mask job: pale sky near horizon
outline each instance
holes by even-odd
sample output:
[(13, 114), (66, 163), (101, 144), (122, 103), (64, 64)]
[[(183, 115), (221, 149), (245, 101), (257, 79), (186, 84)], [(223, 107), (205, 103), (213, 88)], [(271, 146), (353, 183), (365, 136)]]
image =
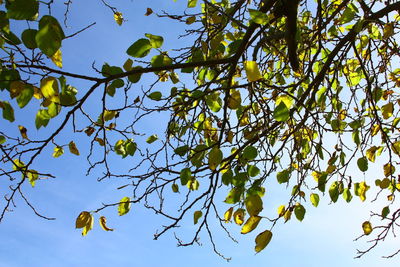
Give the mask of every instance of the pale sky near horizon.
[[(352, 259), (356, 254), (356, 248), (366, 248), (365, 239), (357, 242), (352, 241), (362, 233), (361, 223), (369, 218), (369, 211), (373, 206), (382, 207), (381, 203), (362, 202), (357, 198), (348, 204), (340, 197), (338, 203), (329, 206), (328, 196), (323, 197), (317, 209), (306, 203), (307, 213), (304, 221), (300, 223), (294, 218), (286, 224), (279, 223), (274, 229), (274, 236), (268, 247), (258, 255), (254, 253), (254, 239), (259, 231), (245, 235), (240, 235), (240, 227), (233, 224), (228, 226), (239, 244), (230, 241), (220, 229), (216, 227), (215, 236), (218, 249), (232, 260), (228, 263), (214, 253), (205, 234), (201, 236), (202, 246), (177, 247), (173, 232), (168, 233), (157, 241), (153, 241), (153, 235), (166, 220), (135, 204), (127, 215), (119, 217), (115, 208), (106, 209), (102, 214), (108, 218), (108, 225), (116, 230), (112, 232), (104, 232), (95, 221), (94, 228), (86, 237), (82, 237), (79, 229), (75, 229), (75, 219), (82, 210), (91, 210), (100, 206), (102, 202), (114, 202), (127, 195), (114, 189), (122, 183), (113, 179), (98, 183), (96, 174), (85, 176), (87, 165), (82, 157), (77, 157), (68, 153), (57, 159), (51, 158), (51, 148), (44, 151), (48, 156), (45, 160), (38, 163), (37, 168), (44, 168), (58, 177), (53, 180), (38, 181), (35, 188), (26, 187), (26, 194), (38, 210), (47, 216), (58, 218), (54, 221), (47, 221), (38, 217), (19, 199), (13, 212), (9, 213), (0, 225), (0, 267), (107, 266), (173, 267), (188, 266), (192, 267), (217, 266), (242, 267), (251, 266), (290, 267), (312, 267), (357, 266), (370, 267), (381, 266), (392, 267), (399, 266), (399, 257), (391, 259), (382, 259), (380, 256), (389, 254), (399, 248), (399, 242), (390, 238), (382, 245), (361, 259)], [(85, 1), (73, 1), (69, 22), (71, 29), (65, 30), (70, 34), (96, 21), (97, 25), (75, 37), (64, 41), (63, 50), (65, 70), (87, 74), (93, 74), (91, 66), (94, 61), (97, 67), (106, 62), (115, 65), (121, 65), (128, 57), (125, 52), (131, 43), (149, 33), (165, 36), (165, 47), (174, 47), (174, 43), (168, 40), (169, 36), (176, 37), (180, 29), (166, 19), (157, 19), (153, 16), (145, 17), (146, 7), (152, 7), (156, 13), (162, 10), (183, 10), (187, 0), (153, 0), (131, 1), (119, 7), (128, 21), (120, 27), (114, 22), (112, 12), (96, 0)], [(270, 208), (274, 213), (282, 201), (283, 185), (277, 185), (273, 176), (270, 187), (267, 187), (264, 209)], [(189, 238), (195, 229), (191, 217), (176, 231), (177, 235)], [(15, 131), (15, 125), (3, 120), (1, 128), (5, 130)], [(130, 162), (121, 160), (112, 163), (119, 167)], [(73, 84), (80, 90), (85, 90), (88, 84)], [(372, 167), (365, 175), (375, 175)], [(0, 193), (4, 192), (3, 184), (0, 179)], [(267, 224), (261, 224), (257, 229), (267, 228)], [(221, 202), (223, 209), (230, 207)], [(151, 122), (146, 127), (155, 127)], [(34, 134), (33, 128), (28, 134)], [(289, 188), (285, 194), (289, 196)], [(356, 176), (361, 174), (356, 170)]]

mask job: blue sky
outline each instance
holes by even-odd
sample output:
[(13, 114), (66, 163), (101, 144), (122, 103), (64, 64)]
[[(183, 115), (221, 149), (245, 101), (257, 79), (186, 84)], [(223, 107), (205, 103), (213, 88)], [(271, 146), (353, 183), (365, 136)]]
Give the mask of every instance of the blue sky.
[[(98, 172), (85, 176), (87, 165), (83, 159), (67, 153), (58, 159), (51, 158), (52, 146), (43, 155), (36, 168), (43, 168), (57, 175), (56, 179), (38, 181), (35, 189), (26, 184), (25, 192), (37, 209), (48, 217), (57, 217), (56, 221), (47, 221), (37, 217), (19, 198), (14, 212), (10, 213), (0, 225), (0, 237), (3, 243), (0, 247), (0, 267), (35, 266), (191, 266), (308, 266), (397, 266), (398, 259), (383, 260), (379, 257), (397, 249), (395, 240), (388, 239), (384, 245), (359, 260), (353, 260), (357, 248), (362, 248), (366, 245), (363, 241), (352, 242), (361, 232), (361, 223), (368, 219), (370, 207), (382, 207), (382, 203), (362, 203), (357, 199), (347, 206), (341, 198), (338, 204), (330, 205), (326, 199), (322, 200), (319, 208), (313, 208), (307, 203), (307, 214), (302, 224), (294, 219), (285, 224), (279, 224), (274, 229), (274, 236), (269, 246), (256, 256), (254, 252), (254, 239), (257, 233), (240, 235), (240, 228), (232, 224), (228, 226), (240, 244), (232, 243), (219, 228), (215, 227), (215, 240), (220, 251), (233, 259), (227, 263), (213, 252), (206, 235), (202, 235), (202, 246), (177, 247), (173, 232), (169, 232), (157, 241), (153, 241), (153, 233), (167, 221), (138, 205), (133, 206), (131, 212), (119, 218), (116, 208), (106, 209), (101, 215), (108, 217), (108, 225), (116, 230), (112, 233), (101, 230), (96, 221), (94, 228), (86, 237), (82, 237), (79, 230), (74, 229), (75, 219), (82, 210), (91, 210), (100, 206), (102, 202), (114, 202), (127, 195), (126, 191), (115, 191), (124, 182), (113, 180), (107, 180), (100, 183), (96, 181)], [(171, 23), (166, 19), (157, 19), (153, 16), (145, 17), (146, 8), (151, 7), (155, 11), (168, 10), (178, 13), (186, 6), (186, 0), (152, 0), (132, 1), (116, 6), (128, 21), (119, 27), (114, 21), (112, 12), (96, 0), (73, 2), (68, 23), (71, 28), (66, 29), (67, 36), (96, 21), (95, 26), (63, 43), (64, 70), (93, 76), (92, 63), (99, 67), (105, 62), (121, 66), (128, 57), (125, 52), (131, 43), (149, 33), (165, 36), (165, 47), (171, 48), (186, 42), (175, 38), (183, 31), (178, 24)], [(264, 209), (274, 213), (282, 201), (282, 193), (288, 195), (284, 188), (271, 183), (267, 188)], [(175, 233), (188, 239), (195, 229), (190, 216)], [(30, 114), (23, 110), (16, 113), (26, 121), (27, 128), (32, 125)], [(16, 125), (2, 121), (1, 130), (16, 131)], [(116, 160), (112, 163), (115, 168), (125, 168), (129, 161)], [(85, 142), (75, 138), (78, 147), (85, 155)], [(78, 90), (84, 92), (90, 84), (76, 83)], [(142, 130), (154, 129), (154, 123), (149, 122)], [(0, 181), (0, 193), (4, 192), (5, 184)], [(59, 17), (64, 11), (59, 12), (55, 9), (54, 15)], [(221, 210), (228, 209), (227, 205), (222, 202)], [(35, 135), (35, 131), (31, 128), (28, 134)], [(366, 175), (374, 175), (373, 169)], [(93, 110), (98, 103), (92, 102)], [(64, 138), (69, 141), (70, 137), (66, 134)], [(170, 91), (168, 87), (159, 89)]]

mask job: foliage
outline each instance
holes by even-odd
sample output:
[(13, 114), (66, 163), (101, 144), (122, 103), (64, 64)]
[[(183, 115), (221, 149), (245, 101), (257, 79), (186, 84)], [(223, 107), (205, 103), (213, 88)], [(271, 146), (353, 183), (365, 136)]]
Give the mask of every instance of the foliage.
[[(342, 196), (345, 201), (384, 199), (386, 204), (360, 225), (361, 237), (372, 237), (369, 249), (358, 251), (358, 258), (376, 247), (391, 231), (396, 232), (399, 224), (400, 211), (395, 202), (400, 190), (397, 168), (400, 152), (399, 130), (400, 80), (399, 17), (400, 1), (341, 0), (300, 1), (282, 0), (211, 0), (179, 2), (187, 7), (184, 13), (177, 15), (162, 13), (149, 7), (144, 15), (167, 19), (184, 25), (191, 45), (187, 48), (176, 41), (172, 50), (163, 48), (172, 37), (148, 33), (126, 46), (126, 60), (122, 65), (95, 64), (91, 76), (62, 70), (63, 63), (62, 48), (66, 39), (79, 40), (79, 34), (91, 26), (70, 34), (66, 24), (72, 1), (67, 2), (64, 18), (51, 16), (54, 3), (35, 0), (0, 0), (0, 44), (2, 53), (0, 71), (1, 107), (4, 120), (0, 129), (0, 148), (2, 152), (1, 179), (8, 180), (9, 188), (2, 203), (1, 222), (19, 194), (38, 216), (51, 219), (38, 213), (24, 193), (27, 182), (35, 186), (54, 176), (43, 170), (36, 170), (35, 165), (49, 156), (61, 159), (66, 150), (76, 156), (87, 158), (88, 174), (100, 169), (105, 174), (98, 179), (112, 178), (125, 179), (127, 183), (119, 188), (128, 196), (88, 211), (82, 211), (76, 220), (76, 228), (83, 228), (82, 236), (92, 230), (95, 214), (100, 214), (99, 223), (104, 230), (111, 231), (101, 213), (106, 208), (116, 208), (120, 216), (128, 214), (132, 204), (140, 203), (171, 222), (156, 233), (155, 238), (178, 226), (188, 216), (196, 226), (192, 239), (186, 242), (178, 239), (179, 246), (195, 244), (202, 232), (208, 235), (217, 254), (211, 222), (217, 220), (222, 229), (229, 231), (228, 223), (232, 221), (241, 226), (241, 234), (257, 231), (255, 251), (260, 252), (270, 243), (275, 224), (295, 218), (301, 222), (307, 215), (308, 201), (317, 208), (321, 197), (329, 198), (333, 204)], [(282, 206), (272, 208), (265, 204), (266, 181), (276, 179), (277, 184), (288, 188), (288, 194), (282, 196)], [(118, 25), (124, 26), (124, 12), (103, 1)], [(121, 173), (110, 163), (117, 158), (131, 164), (129, 172)], [(167, 117), (168, 121), (151, 130), (143, 130), (143, 123)], [(375, 164), (380, 166), (380, 179), (372, 180), (364, 174)], [(177, 209), (173, 211), (166, 208), (165, 202), (172, 202)], [(80, 82), (90, 82), (89, 89), (79, 88)], [(139, 94), (132, 87), (136, 84), (143, 88)], [(156, 82), (148, 86), (146, 81), (156, 78)], [(19, 109), (30, 111), (22, 117)], [(375, 197), (367, 194), (369, 190), (376, 192)], [(89, 103), (100, 103), (93, 109)], [(33, 110), (36, 118), (27, 116)], [(19, 131), (8, 130), (15, 126)]]

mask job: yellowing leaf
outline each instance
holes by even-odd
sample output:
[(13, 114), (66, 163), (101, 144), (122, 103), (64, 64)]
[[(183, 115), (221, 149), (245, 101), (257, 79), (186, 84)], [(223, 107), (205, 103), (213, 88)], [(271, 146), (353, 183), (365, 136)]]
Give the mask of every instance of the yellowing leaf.
[(365, 235), (369, 235), (372, 231), (373, 229), (371, 223), (369, 221), (365, 221), (362, 225), (363, 231)]
[(254, 194), (256, 195), (251, 195), (246, 198), (245, 203), (246, 209), (250, 216), (254, 216), (259, 214), (262, 210), (263, 208), (263, 204), (262, 200), (258, 194)]
[(392, 164), (388, 163), (383, 166), (384, 172), (385, 177), (388, 177), (392, 175), (392, 173), (393, 175), (395, 171), (395, 167)]
[(239, 91), (234, 89), (232, 89), (230, 93), (230, 95), (228, 101), (228, 107), (233, 110), (234, 110), (238, 109), (241, 105), (242, 100), (241, 99), (241, 95)]
[(313, 206), (317, 207), (319, 203), (319, 195), (314, 193), (313, 192), (310, 196), (310, 200)]
[(394, 25), (392, 21), (391, 23), (389, 23), (385, 24), (383, 32), (383, 39), (387, 39), (393, 35), (394, 35)]
[(261, 219), (261, 217), (259, 216), (251, 216), (246, 222), (243, 226), (241, 232), (241, 234), (246, 234), (254, 230), (258, 225)]
[(199, 189), (199, 183), (197, 179), (190, 179), (187, 183), (186, 185), (188, 189), (194, 191)]
[(54, 149), (54, 151), (52, 155), (55, 159), (56, 158), (60, 156), (64, 153), (64, 151), (62, 147), (56, 146)]
[(233, 214), (233, 207), (230, 207), (224, 214), (224, 219), (226, 223), (230, 222)]
[(376, 157), (376, 151), (380, 148), (376, 146), (373, 146), (366, 151), (366, 156), (369, 161), (374, 162)]
[(62, 68), (63, 64), (62, 66), (62, 53), (60, 49), (58, 49), (55, 54), (52, 55), (50, 59), (52, 60), (52, 61), (57, 67)]
[(99, 219), (99, 223), (103, 230), (108, 231), (112, 231), (115, 229), (112, 229), (108, 227), (107, 228), (106, 222), (106, 218), (103, 216), (102, 215)]
[(194, 224), (197, 224), (199, 219), (202, 217), (202, 211), (195, 211), (194, 214)]
[(76, 229), (85, 227), (85, 225), (86, 225), (88, 221), (90, 216), (91, 216), (89, 212), (85, 211), (82, 211), (79, 215), (76, 220)]
[(380, 126), (376, 124), (372, 126), (371, 129), (371, 136), (374, 136), (379, 133), (380, 127)]
[(280, 205), (277, 210), (278, 212), (279, 217), (283, 216), (285, 213), (285, 205)]
[(129, 197), (125, 197), (121, 199), (118, 208), (118, 212), (119, 216), (121, 216), (127, 214), (130, 210), (131, 204), (130, 199)]
[(41, 80), (41, 85), (40, 89), (43, 96), (50, 101), (58, 103), (59, 101), (58, 92), (59, 94), (59, 88), (58, 83), (56, 78), (52, 77), (47, 77)]
[(123, 22), (123, 17), (122, 13), (118, 12), (115, 12), (114, 15), (114, 20), (115, 20), (117, 24), (121, 26)]
[(69, 144), (69, 151), (73, 154), (77, 155), (78, 156), (80, 155), (79, 151), (76, 146), (76, 145), (72, 140)]
[(82, 232), (82, 236), (86, 236), (89, 231), (93, 228), (93, 224), (94, 220), (92, 215), (90, 215), (90, 216), (87, 223), (83, 228)]
[(23, 126), (19, 125), (18, 127), (21, 135), (22, 137), (23, 138), (29, 140), (29, 139), (27, 135), (27, 129)]
[(393, 103), (391, 102), (389, 102), (389, 103), (383, 106), (382, 107), (382, 115), (384, 119), (388, 119), (389, 118), (393, 115), (394, 107)]
[(249, 82), (253, 82), (262, 79), (262, 76), (258, 67), (257, 62), (253, 61), (245, 61), (244, 63), (244, 67), (246, 72), (247, 78)]
[(397, 141), (393, 143), (391, 147), (393, 152), (397, 155), (400, 155), (400, 141)]
[(235, 223), (239, 225), (242, 225), (244, 221), (245, 211), (245, 210), (240, 208), (236, 210), (233, 215)]
[(255, 247), (255, 251), (258, 253), (264, 249), (269, 243), (272, 238), (272, 232), (268, 230), (267, 230), (263, 232), (259, 234), (258, 234), (255, 240), (256, 245)]
[(362, 183), (355, 183), (354, 186), (355, 195), (360, 197), (361, 200), (364, 201), (366, 200), (366, 192), (369, 190), (370, 186), (369, 186), (364, 182), (360, 182)]
[(209, 168), (214, 171), (221, 162), (223, 158), (223, 154), (221, 150), (217, 147), (214, 147), (210, 152), (208, 158), (208, 162)]
[(285, 224), (288, 220), (290, 220), (292, 212), (288, 209), (287, 209), (284, 215)]

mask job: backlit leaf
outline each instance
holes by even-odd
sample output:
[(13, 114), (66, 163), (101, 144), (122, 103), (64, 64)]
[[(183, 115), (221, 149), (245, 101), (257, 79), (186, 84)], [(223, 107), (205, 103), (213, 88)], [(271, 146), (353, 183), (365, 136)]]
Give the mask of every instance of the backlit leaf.
[(156, 141), (157, 139), (158, 141), (158, 137), (155, 133), (154, 135), (151, 135), (151, 136), (147, 138), (146, 142), (149, 144), (150, 144)]
[(362, 225), (363, 231), (365, 235), (369, 235), (373, 230), (371, 223), (369, 221), (365, 221)]
[(78, 216), (76, 220), (75, 226), (77, 229), (85, 227), (85, 226), (88, 222), (90, 217), (91, 216), (89, 212), (85, 211), (82, 211)]
[(243, 157), (247, 160), (252, 160), (256, 158), (258, 154), (257, 149), (255, 147), (251, 146), (247, 146), (243, 151)]
[(164, 41), (162, 36), (153, 35), (148, 33), (145, 34), (145, 36), (150, 39), (149, 40), (151, 47), (156, 48), (160, 48), (162, 46), (163, 42)]
[(262, 79), (262, 76), (258, 67), (257, 62), (253, 61), (245, 61), (244, 64), (244, 66), (248, 81), (251, 82), (253, 82)]
[(123, 22), (123, 16), (121, 12), (115, 12), (114, 15), (114, 19), (119, 26), (121, 26)]
[(7, 0), (6, 3), (7, 13), (7, 17), (12, 19), (19, 20), (35, 20), (38, 15), (39, 5), (39, 1), (37, 0), (15, 0), (11, 1)]
[(122, 216), (126, 214), (130, 211), (131, 205), (131, 201), (129, 197), (123, 197), (120, 201), (118, 208), (118, 212), (119, 216)]
[(233, 214), (233, 207), (230, 207), (224, 214), (224, 219), (226, 223), (230, 222)]
[(62, 154), (63, 156), (64, 150), (62, 147), (58, 146), (57, 145), (54, 149), (54, 151), (52, 155), (54, 158), (57, 158), (61, 156)]
[(393, 103), (391, 102), (390, 102), (387, 104), (382, 106), (382, 115), (384, 119), (388, 119), (389, 118), (393, 115), (394, 107)]
[(14, 110), (10, 104), (6, 101), (0, 101), (0, 108), (2, 108), (3, 113), (2, 111), (3, 118), (11, 122), (13, 122), (15, 119), (14, 114)]
[(109, 228), (106, 223), (106, 218), (103, 216), (102, 215), (99, 219), (99, 223), (102, 229), (106, 231), (113, 231), (114, 229)]
[(245, 210), (240, 208), (236, 210), (233, 214), (234, 222), (239, 225), (242, 225), (244, 221), (245, 214)]
[(138, 40), (129, 47), (126, 52), (129, 55), (133, 57), (140, 58), (145, 57), (149, 53), (152, 48), (152, 46), (150, 42), (150, 40), (142, 38)]
[(297, 203), (294, 208), (294, 212), (296, 217), (299, 221), (302, 221), (304, 218), (306, 211), (304, 207), (304, 206), (299, 203)]
[(241, 234), (246, 234), (254, 230), (258, 225), (261, 219), (261, 217), (256, 215), (255, 216), (251, 216), (242, 227)]
[(245, 203), (246, 209), (250, 216), (254, 216), (259, 214), (262, 210), (263, 208), (263, 204), (262, 200), (259, 195), (250, 195), (245, 199)]
[(255, 251), (258, 253), (264, 249), (269, 243), (272, 238), (272, 232), (268, 230), (267, 230), (263, 232), (259, 234), (258, 234), (255, 240), (256, 245), (255, 247)]
[(329, 194), (332, 201), (334, 203), (338, 200), (339, 194), (338, 182), (336, 181), (333, 183), (332, 183), (331, 187), (329, 189)]
[(366, 157), (361, 157), (363, 158), (359, 158), (357, 161), (358, 168), (363, 172), (367, 171), (368, 169), (368, 161)]
[(345, 188), (343, 192), (343, 196), (344, 200), (348, 203), (352, 200), (352, 196), (351, 192), (349, 188)]
[(208, 159), (208, 165), (211, 170), (216, 170), (216, 169), (221, 162), (223, 158), (223, 154), (221, 150), (217, 147), (215, 147), (209, 152)]
[(273, 113), (273, 117), (278, 121), (283, 122), (288, 120), (290, 115), (289, 110), (285, 104), (283, 103), (285, 102), (280, 102), (278, 106), (275, 109)]
[(62, 66), (62, 53), (60, 49), (59, 49), (50, 57), (52, 61), (57, 67), (62, 68), (63, 64)]
[(388, 163), (383, 166), (384, 172), (385, 177), (388, 177), (392, 175), (392, 173), (393, 175), (395, 171), (395, 167), (390, 163)]

